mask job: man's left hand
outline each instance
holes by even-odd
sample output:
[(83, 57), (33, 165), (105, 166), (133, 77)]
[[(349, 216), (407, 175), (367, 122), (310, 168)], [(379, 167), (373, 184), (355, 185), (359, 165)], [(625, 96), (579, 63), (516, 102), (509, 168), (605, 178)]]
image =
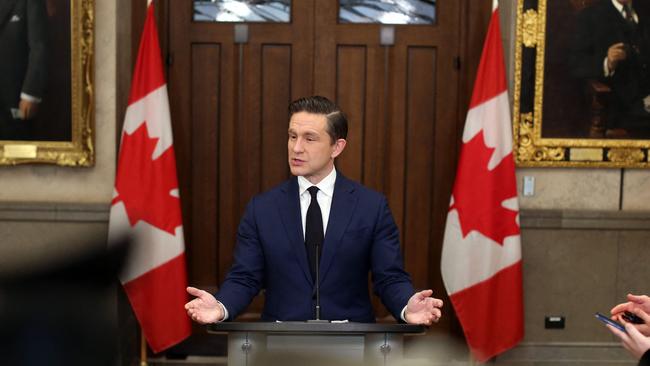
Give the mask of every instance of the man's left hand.
[(404, 316), (406, 322), (410, 324), (417, 324), (430, 325), (433, 323), (438, 321), (442, 315), (441, 310), (443, 304), (442, 300), (431, 297), (433, 293), (433, 290), (428, 289), (416, 293), (409, 299)]

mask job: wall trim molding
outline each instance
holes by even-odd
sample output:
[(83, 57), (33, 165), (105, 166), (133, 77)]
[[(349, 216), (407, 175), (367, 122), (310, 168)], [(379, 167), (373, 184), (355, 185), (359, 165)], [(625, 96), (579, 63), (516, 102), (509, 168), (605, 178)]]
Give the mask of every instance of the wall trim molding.
[(523, 342), (514, 348), (496, 357), (495, 364), (498, 365), (518, 366), (533, 365), (552, 365), (554, 366), (594, 364), (599, 365), (636, 365), (636, 361), (624, 350), (618, 342)]
[(65, 222), (108, 222), (110, 207), (110, 203), (50, 203), (46, 202), (40, 203), (22, 202), (0, 203), (0, 221), (12, 221)]
[(562, 210), (520, 210), (520, 222), (521, 228), (528, 229), (583, 229), (606, 230), (618, 229), (627, 230), (648, 230), (650, 227), (650, 211), (594, 211)]
[[(550, 228), (565, 229), (600, 229), (648, 230), (650, 226), (650, 211), (590, 211), (568, 210), (549, 210), (528, 209), (520, 211), (520, 220), (521, 228), (528, 229), (546, 229)], [(68, 203), (46, 202), (35, 203), (31, 202), (2, 202), (0, 206), (0, 221), (38, 221), (71, 222), (108, 222), (110, 211), (110, 203)]]

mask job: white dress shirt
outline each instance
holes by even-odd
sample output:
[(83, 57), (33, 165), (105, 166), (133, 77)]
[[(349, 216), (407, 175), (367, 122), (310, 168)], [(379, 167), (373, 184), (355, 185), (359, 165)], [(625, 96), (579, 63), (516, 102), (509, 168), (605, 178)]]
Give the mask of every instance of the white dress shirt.
[[(334, 167), (331, 172), (317, 184), (315, 186), (319, 188), (317, 195), (317, 200), (320, 207), (323, 221), (323, 234), (325, 235), (329, 218), (337, 173)], [(308, 191), (308, 188), (315, 185), (302, 176), (298, 176), (299, 194), (300, 201), (303, 238), (305, 234), (306, 218), (308, 208), (311, 202), (311, 195)]]

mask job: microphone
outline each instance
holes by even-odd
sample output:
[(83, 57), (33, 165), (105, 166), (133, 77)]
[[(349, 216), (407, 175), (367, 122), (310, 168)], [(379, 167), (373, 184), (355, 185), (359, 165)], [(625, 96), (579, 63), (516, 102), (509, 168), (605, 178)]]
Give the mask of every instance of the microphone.
[(329, 321), (320, 319), (320, 294), (319, 273), (320, 251), (320, 245), (322, 244), (317, 242), (315, 246), (315, 275), (316, 273), (315, 280), (316, 301), (315, 308), (315, 319), (309, 320), (306, 322), (311, 323), (329, 323)]

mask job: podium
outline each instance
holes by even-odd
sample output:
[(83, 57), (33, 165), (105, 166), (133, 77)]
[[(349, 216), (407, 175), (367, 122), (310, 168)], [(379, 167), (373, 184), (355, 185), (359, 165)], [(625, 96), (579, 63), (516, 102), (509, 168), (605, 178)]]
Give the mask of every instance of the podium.
[(355, 323), (346, 322), (332, 323), (289, 322), (224, 322), (208, 325), (208, 333), (228, 333), (228, 366), (299, 365), (315, 366), (326, 365), (344, 366), (349, 365), (401, 365), (403, 358), (403, 336), (407, 334), (424, 334), (425, 327), (420, 325), (397, 324)]

